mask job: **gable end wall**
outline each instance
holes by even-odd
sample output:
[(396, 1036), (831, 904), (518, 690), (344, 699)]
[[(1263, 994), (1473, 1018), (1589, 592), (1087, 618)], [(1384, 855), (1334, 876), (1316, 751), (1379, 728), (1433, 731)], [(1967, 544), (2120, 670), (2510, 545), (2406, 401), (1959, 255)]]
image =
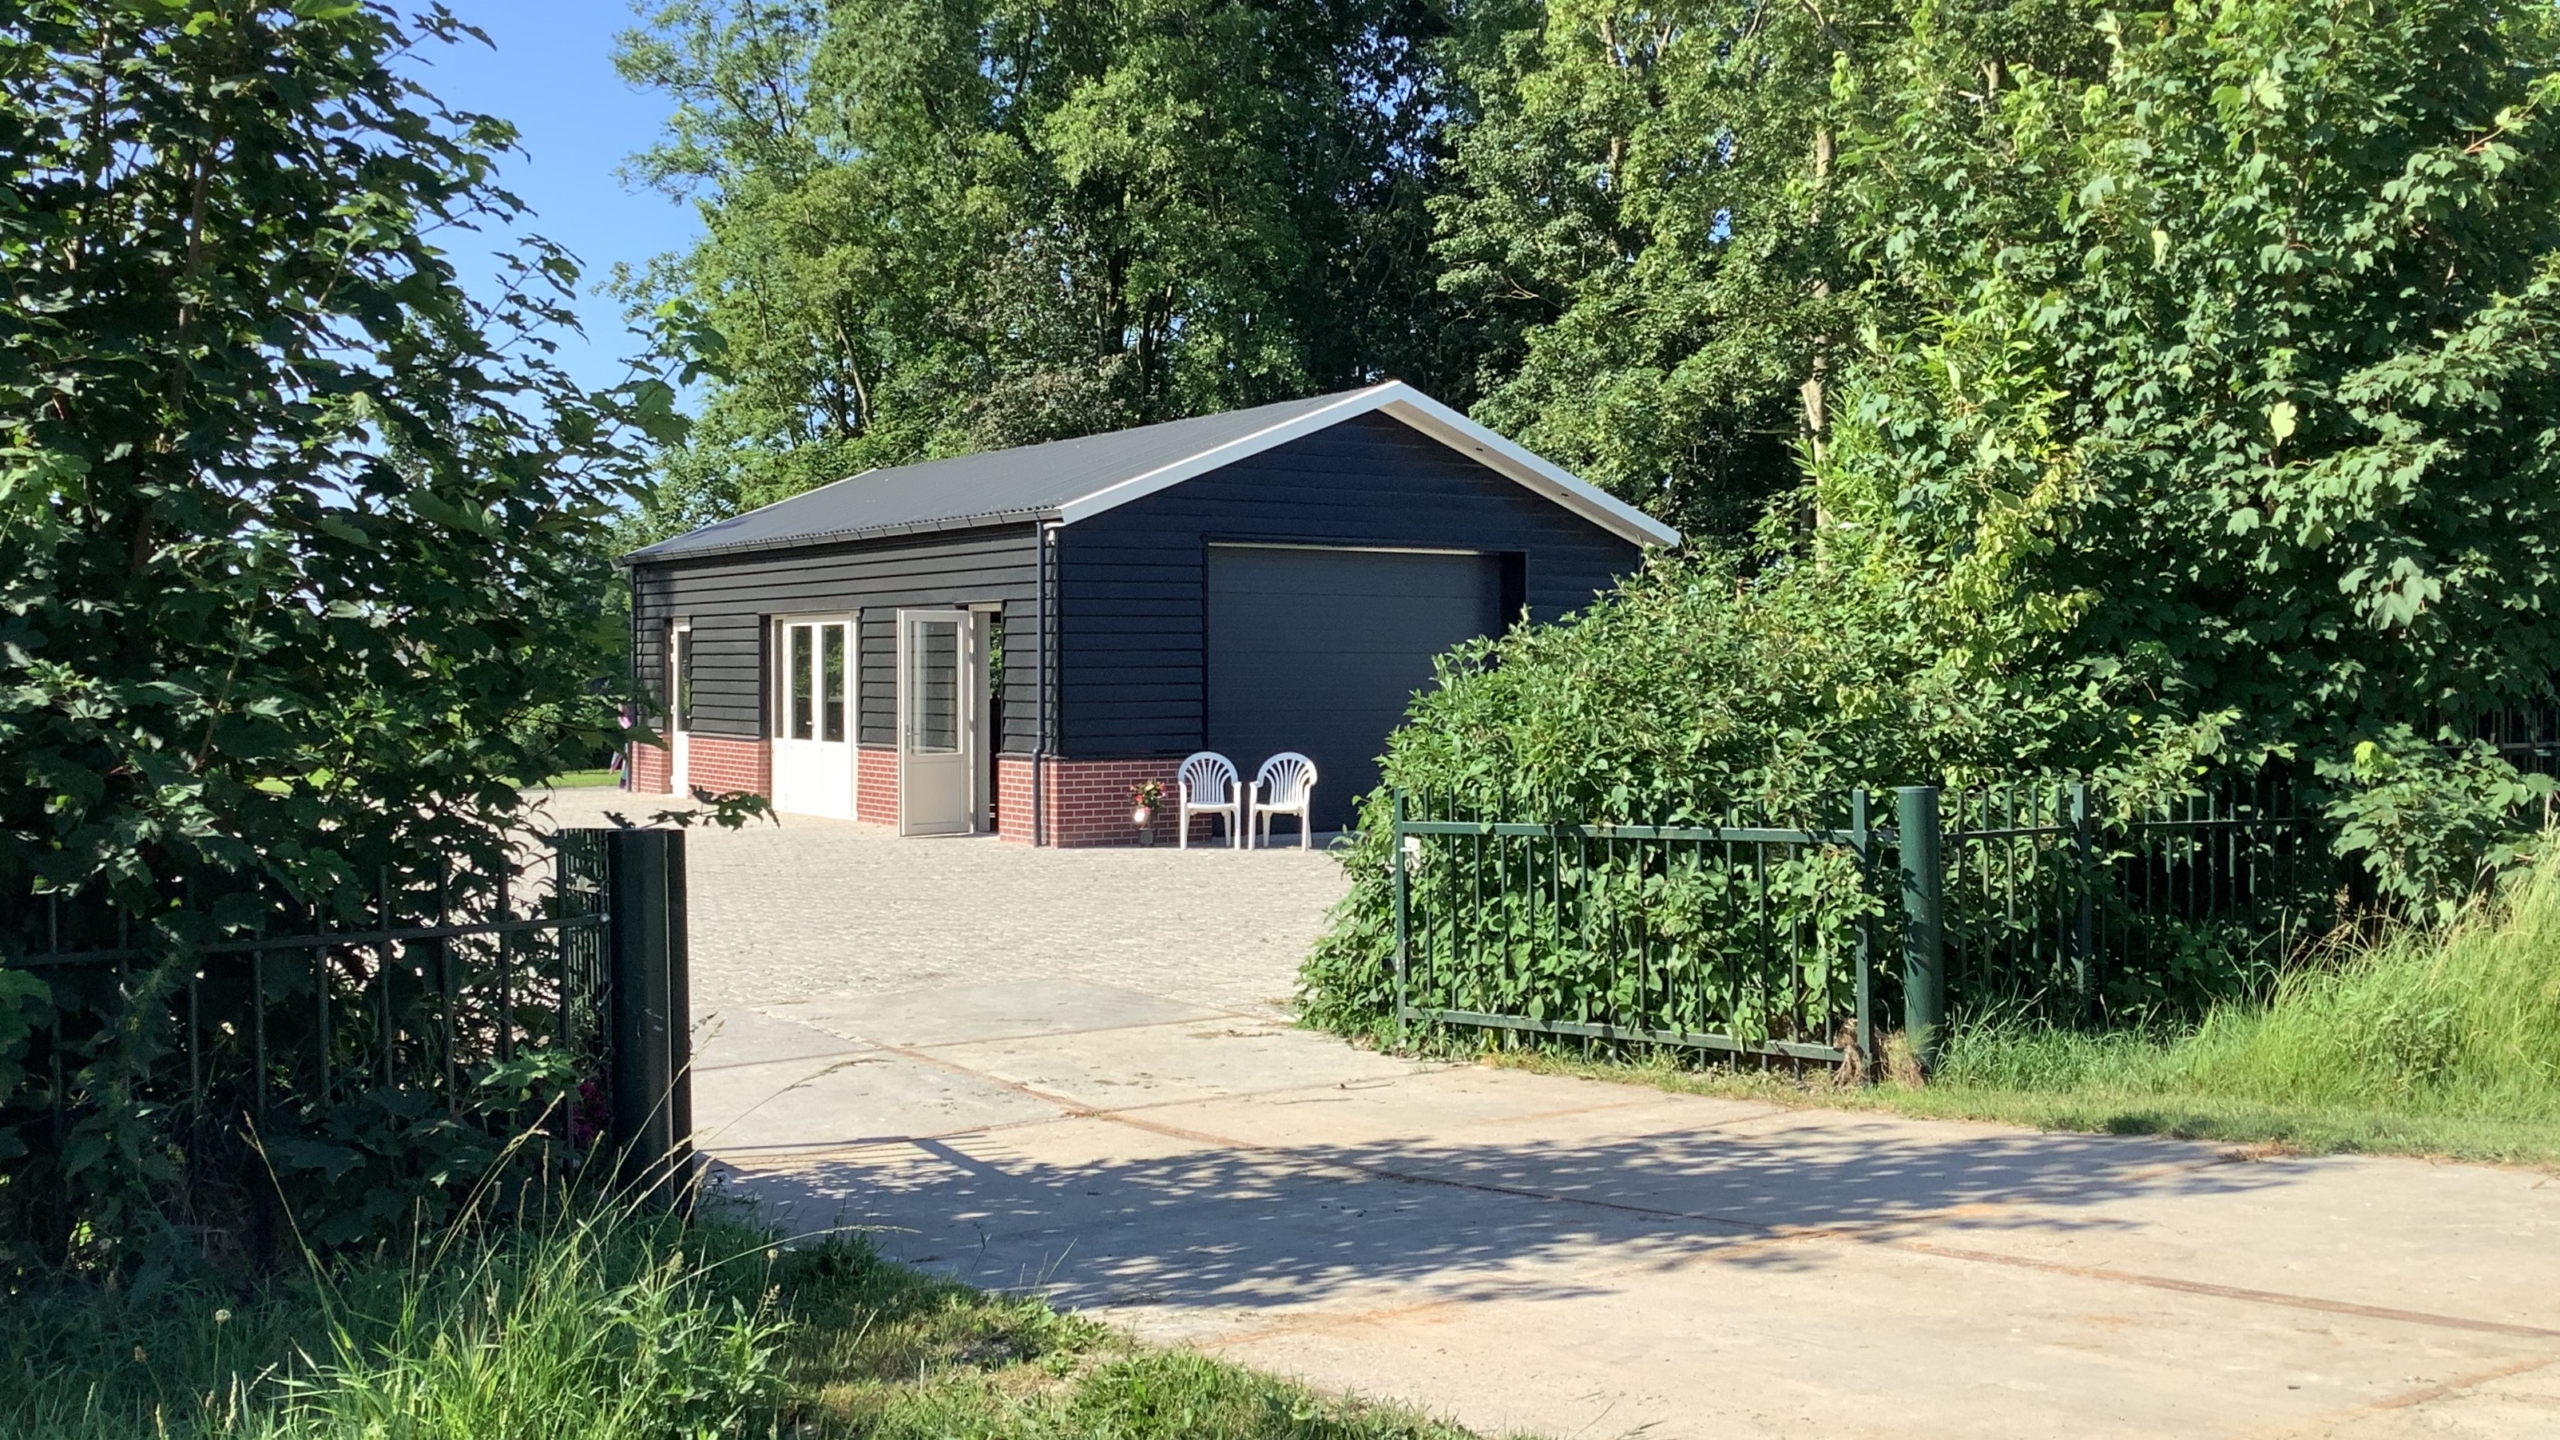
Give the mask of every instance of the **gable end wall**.
[(1222, 541), (1403, 546), (1526, 555), (1523, 598), (1534, 619), (1549, 620), (1579, 607), (1642, 564), (1640, 548), (1388, 416), (1373, 412), (1060, 529), (1058, 563), (1060, 683), (1056, 749), (1068, 758), (1182, 755), (1200, 747), (1206, 727), (1205, 603), (1207, 546)]

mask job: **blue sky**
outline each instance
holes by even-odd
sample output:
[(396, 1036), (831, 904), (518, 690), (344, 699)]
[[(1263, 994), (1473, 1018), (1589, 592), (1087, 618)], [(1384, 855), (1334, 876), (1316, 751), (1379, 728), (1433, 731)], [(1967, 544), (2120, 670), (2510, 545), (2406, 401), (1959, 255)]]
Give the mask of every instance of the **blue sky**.
[[(590, 292), (618, 261), (636, 263), (687, 244), (701, 229), (691, 206), (654, 193), (627, 189), (615, 174), (627, 155), (652, 143), (669, 108), (663, 97), (629, 88), (612, 69), (613, 38), (636, 23), (629, 0), (446, 0), (454, 14), (488, 33), (495, 49), (473, 43), (424, 47), (420, 80), (450, 106), (502, 116), (519, 127), (525, 152), (503, 168), (502, 182), (537, 212), (528, 227), (565, 246), (584, 262)], [(592, 292), (579, 300), (587, 338), (561, 336), (561, 359), (589, 387), (617, 383), (638, 343), (625, 333), (619, 302)], [(453, 260), (466, 279), (483, 285), (494, 271), (484, 251), (464, 237), (450, 245)]]

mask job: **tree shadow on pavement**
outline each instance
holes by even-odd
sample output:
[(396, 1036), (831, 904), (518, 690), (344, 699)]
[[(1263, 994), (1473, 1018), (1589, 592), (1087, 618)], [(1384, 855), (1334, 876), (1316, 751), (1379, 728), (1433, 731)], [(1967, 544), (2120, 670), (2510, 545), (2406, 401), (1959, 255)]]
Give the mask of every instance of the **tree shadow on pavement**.
[(2236, 1195), (2289, 1183), (2295, 1164), (2233, 1162), (2202, 1146), (2107, 1137), (2021, 1133), (1915, 1137), (1908, 1125), (1849, 1121), (1761, 1136), (1702, 1131), (1620, 1137), (1573, 1144), (1412, 1141), (1227, 1149), (1181, 1132), (1156, 1131), (1147, 1147), (1161, 1153), (1176, 1133), (1187, 1146), (1174, 1153), (1082, 1163), (1036, 1153), (1056, 1144), (1046, 1127), (877, 1145), (768, 1172), (718, 1167), (724, 1189), (750, 1196), (781, 1224), (810, 1231), (843, 1224), (874, 1228), (884, 1252), (988, 1288), (1040, 1288), (1065, 1305), (1175, 1303), (1230, 1307), (1299, 1305), (1348, 1288), (1415, 1283), (1457, 1289), (1499, 1281), (1504, 1294), (1531, 1299), (1612, 1293), (1594, 1270), (1681, 1266), (1703, 1260), (1772, 1272), (1820, 1264), (1806, 1239), (1828, 1236), (1889, 1240), (1913, 1232), (2107, 1233), (2135, 1223), (2105, 1209), (2125, 1200)]

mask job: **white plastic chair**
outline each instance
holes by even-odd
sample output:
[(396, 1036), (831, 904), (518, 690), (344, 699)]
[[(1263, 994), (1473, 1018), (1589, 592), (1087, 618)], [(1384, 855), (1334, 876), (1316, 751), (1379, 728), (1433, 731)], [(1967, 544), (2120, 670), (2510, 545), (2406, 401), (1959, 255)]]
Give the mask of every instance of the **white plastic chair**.
[(1252, 808), (1249, 823), (1249, 844), (1252, 826), (1258, 826), (1262, 845), (1268, 847), (1271, 835), (1270, 817), (1280, 814), (1294, 815), (1300, 821), (1301, 849), (1312, 849), (1312, 798), (1319, 774), (1313, 761), (1299, 752), (1282, 752), (1267, 759), (1259, 768), (1250, 792)]
[(1178, 848), (1187, 848), (1190, 821), (1195, 813), (1224, 816), (1230, 845), (1241, 847), (1244, 840), (1245, 800), (1238, 772), (1229, 758), (1215, 752), (1203, 751), (1192, 754), (1183, 761), (1177, 772), (1179, 800)]

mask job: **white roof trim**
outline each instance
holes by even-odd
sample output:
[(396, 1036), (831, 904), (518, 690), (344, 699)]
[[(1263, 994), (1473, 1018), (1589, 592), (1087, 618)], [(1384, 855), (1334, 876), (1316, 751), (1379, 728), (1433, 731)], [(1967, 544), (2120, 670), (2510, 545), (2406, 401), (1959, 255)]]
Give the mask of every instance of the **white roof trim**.
[(1071, 524), (1356, 417), (1381, 411), (1611, 532), (1641, 546), (1677, 545), (1681, 534), (1404, 383), (1392, 381), (1344, 396), (1334, 403), (1216, 447), (1068, 501), (1059, 507), (1060, 521)]
[(1380, 406), (1390, 416), (1476, 459), (1537, 493), (1638, 544), (1667, 547), (1680, 543), (1681, 533), (1410, 386), (1397, 382), (1380, 389), (1401, 392), (1383, 399)]

